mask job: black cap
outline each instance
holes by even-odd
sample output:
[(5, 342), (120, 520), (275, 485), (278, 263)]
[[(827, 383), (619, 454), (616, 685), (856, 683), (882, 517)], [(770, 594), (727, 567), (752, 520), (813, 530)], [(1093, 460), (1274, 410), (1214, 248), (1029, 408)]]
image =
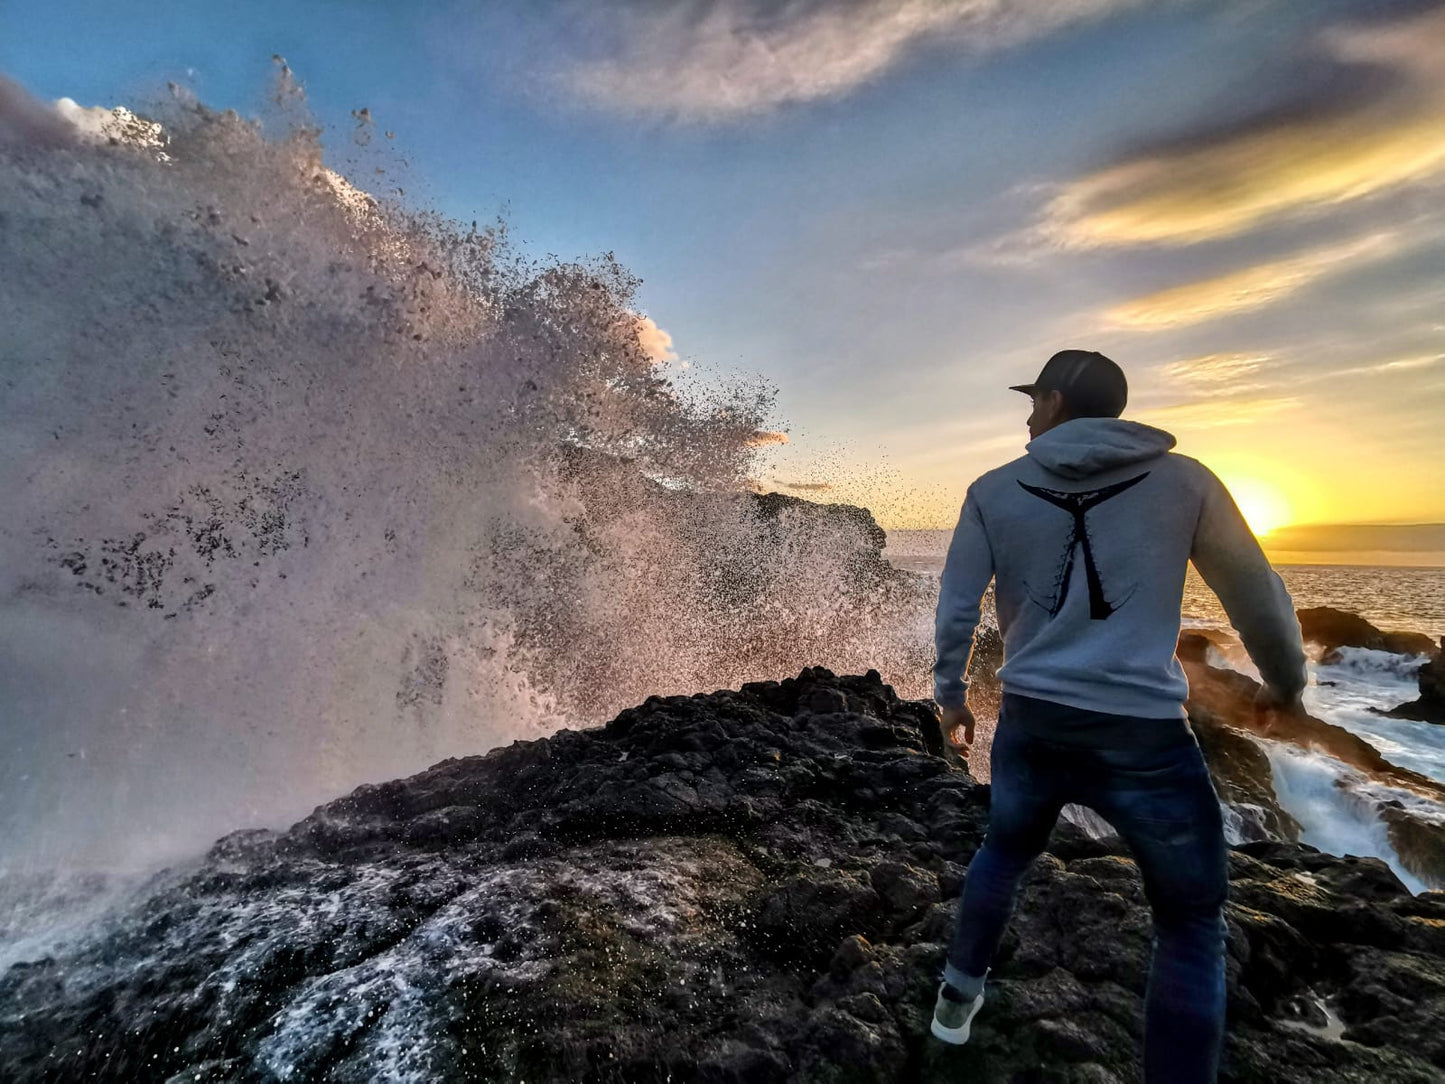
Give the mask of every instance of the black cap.
[(1059, 390), (1074, 417), (1119, 417), (1127, 403), (1127, 382), (1123, 372), (1115, 362), (1099, 352), (1071, 349), (1058, 352), (1048, 360), (1034, 383), (1014, 386), (1009, 389), (1031, 395)]

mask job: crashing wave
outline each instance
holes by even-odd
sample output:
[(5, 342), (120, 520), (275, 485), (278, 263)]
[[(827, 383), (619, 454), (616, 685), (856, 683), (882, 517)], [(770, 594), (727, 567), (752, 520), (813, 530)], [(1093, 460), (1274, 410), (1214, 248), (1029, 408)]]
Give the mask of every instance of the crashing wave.
[(282, 132), (178, 98), (151, 120), (82, 112), (104, 134), (120, 124), (144, 138), (72, 138), (10, 89), (0, 108), (0, 149), (0, 310), (9, 313), (0, 418), (0, 703), (11, 751), (0, 770), (1, 862), (169, 858), (238, 824), (277, 823), (364, 779), (393, 776), (568, 723), (596, 722), (649, 695), (732, 685), (818, 662), (908, 679), (928, 645), (911, 632), (918, 595), (891, 584), (871, 518), (752, 493), (760, 433), (776, 427), (769, 390), (744, 380), (675, 382), (634, 299), (638, 281), (608, 256), (584, 262), (531, 262), (511, 244), (503, 227), (476, 229), (365, 197), (324, 165), (316, 129), (301, 119)]
[(1332, 649), (1315, 667), (1317, 678), (1322, 681), (1341, 680), (1375, 683), (1384, 682), (1401, 683), (1412, 688), (1418, 671), (1428, 659), (1428, 655), (1409, 655), (1367, 648), (1345, 646)]
[(1289, 744), (1269, 742), (1268, 749), (1278, 801), (1304, 826), (1299, 840), (1333, 854), (1373, 856), (1384, 860), (1413, 893), (1445, 887), (1445, 808), (1410, 791), (1386, 785), (1328, 755), (1303, 750)]

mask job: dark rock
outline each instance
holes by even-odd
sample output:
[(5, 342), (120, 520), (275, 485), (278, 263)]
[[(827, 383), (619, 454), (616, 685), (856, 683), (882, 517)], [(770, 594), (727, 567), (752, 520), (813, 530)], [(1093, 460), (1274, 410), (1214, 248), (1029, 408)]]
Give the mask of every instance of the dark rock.
[(1327, 652), (1343, 646), (1358, 647), (1401, 654), (1430, 654), (1436, 651), (1436, 645), (1429, 637), (1419, 633), (1382, 631), (1367, 620), (1355, 614), (1328, 607), (1301, 608), (1297, 613), (1304, 639), (1319, 645)]
[(773, 1081), (786, 1081), (789, 1077), (790, 1063), (777, 1051), (748, 1046), (733, 1040), (725, 1040), (716, 1053), (706, 1055), (697, 1063), (697, 1078), (707, 1084), (763, 1084)]
[[(814, 1008), (804, 1020), (801, 1034), (796, 1043), (794, 1061), (799, 1079), (825, 1081), (885, 1081), (902, 1079), (907, 1061), (907, 1053), (903, 1039), (892, 1019), (885, 1012), (881, 1021), (873, 1023), (846, 1010), (841, 1003)], [(861, 995), (870, 998), (881, 1009), (881, 1004), (874, 995)]]
[(874, 949), (867, 939), (860, 935), (854, 934), (844, 939), (839, 945), (830, 962), (830, 973), (840, 981), (859, 968), (874, 961)]
[(1243, 730), (1227, 725), (1215, 714), (1197, 702), (1191, 701), (1189, 708), (1191, 727), (1203, 751), (1220, 798), (1228, 803), (1238, 818), (1238, 828), (1242, 838), (1297, 840), (1301, 832), (1300, 823), (1279, 805), (1273, 787), (1271, 766), (1265, 753), (1258, 743)]
[(828, 714), (845, 712), (849, 709), (846, 695), (839, 690), (820, 686), (813, 686), (798, 697), (796, 710), (801, 714)]
[(931, 872), (917, 869), (904, 863), (886, 861), (873, 866), (870, 876), (872, 886), (881, 899), (888, 914), (898, 924), (907, 924), (940, 899), (938, 876)]
[(1438, 652), (1421, 667), (1417, 674), (1420, 695), (1416, 700), (1400, 705), (1383, 713), (1388, 716), (1445, 725), (1445, 637), (1441, 638)]
[(856, 533), (861, 540), (860, 549), (868, 554), (870, 559), (879, 559), (886, 544), (886, 533), (876, 522), (871, 512), (866, 508), (838, 503), (818, 503), (776, 492), (752, 495), (760, 519), (766, 521), (775, 520), (787, 510), (803, 516), (811, 522), (827, 524), (833, 521), (843, 524), (847, 533)]
[(1235, 642), (1227, 634), (1214, 629), (1200, 628), (1184, 630), (1181, 634), (1178, 641), (1176, 652), (1181, 661), (1191, 663), (1207, 663), (1209, 648), (1226, 649)]
[[(147, 891), (83, 936), (0, 974), (0, 1080), (364, 1080), (393, 1078), (564, 1081), (1125, 1081), (1137, 1079), (1151, 923), (1137, 870), (1120, 845), (1063, 823), (1028, 876), (969, 1046), (945, 1049), (926, 1030), (957, 893), (986, 827), (988, 789), (923, 749), (930, 708), (899, 701), (875, 674), (845, 678), (812, 668), (792, 678), (699, 697), (654, 698), (603, 726), (442, 763), (410, 779), (364, 788), (319, 809), (286, 833), (239, 833), (220, 841), (199, 868), (158, 875)], [(1445, 894), (1408, 895), (1380, 861), (1335, 858), (1287, 841), (1256, 841), (1232, 851), (1228, 978), (1231, 1016), (1224, 1081), (1438, 1081), (1445, 1064), (1436, 1022), (1444, 1012)], [(1196, 705), (1232, 779), (1252, 778), (1248, 723), (1231, 715), (1251, 690), (1200, 670)]]
[(1345, 970), (1349, 977), (1335, 1004), (1345, 1027), (1344, 1038), (1373, 1047), (1389, 1047), (1404, 1043), (1434, 1065), (1445, 1066), (1445, 1032), (1438, 1024), (1445, 1016), (1445, 968), (1439, 958), (1406, 952), (1382, 952), (1361, 948), (1350, 948), (1343, 953)]
[(770, 885), (761, 892), (751, 908), (749, 924), (760, 947), (781, 959), (821, 965), (844, 933), (872, 933), (880, 925), (883, 911), (882, 901), (866, 882), (841, 871), (819, 869), (796, 875), (777, 885)]
[(1424, 820), (1399, 807), (1387, 807), (1380, 810), (1381, 819), (1385, 822), (1390, 843), (1405, 868), (1428, 883), (1445, 882), (1445, 826), (1438, 822)]

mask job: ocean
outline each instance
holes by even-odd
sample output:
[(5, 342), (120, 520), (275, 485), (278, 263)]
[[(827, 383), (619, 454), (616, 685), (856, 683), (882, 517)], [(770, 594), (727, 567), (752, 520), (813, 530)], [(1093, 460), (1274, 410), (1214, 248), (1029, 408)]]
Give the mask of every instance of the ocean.
[[(1357, 614), (1384, 630), (1420, 632), (1437, 639), (1445, 634), (1445, 554), (1410, 554), (1411, 559), (1429, 560), (1438, 557), (1439, 563), (1432, 567), (1389, 564), (1275, 564), (1298, 609), (1327, 605)], [(897, 567), (936, 576), (940, 573), (952, 531), (944, 530), (889, 530), (885, 557)], [(1185, 623), (1228, 628), (1228, 620), (1214, 595), (1191, 566), (1187, 574), (1183, 610)]]

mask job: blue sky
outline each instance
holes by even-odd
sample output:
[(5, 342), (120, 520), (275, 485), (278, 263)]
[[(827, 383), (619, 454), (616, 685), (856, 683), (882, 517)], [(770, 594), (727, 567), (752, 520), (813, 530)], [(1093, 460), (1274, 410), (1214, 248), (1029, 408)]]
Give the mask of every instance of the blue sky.
[[(732, 0), (499, 3), (67, 3), (0, 0), (0, 69), (40, 97), (142, 109), (174, 80), (211, 105), (260, 114), (279, 53), (304, 84), (334, 165), (366, 187), (401, 185), (410, 199), (465, 221), (505, 216), (531, 252), (573, 258), (610, 250), (643, 280), (640, 304), (674, 339), (680, 382), (755, 373), (774, 384), (788, 438), (758, 469), (763, 485), (870, 505), (889, 526), (948, 526), (972, 476), (1021, 452), (1028, 402), (1005, 387), (1032, 377), (1050, 352), (1070, 345), (1105, 350), (1132, 375), (1131, 415), (1167, 427), (1249, 501), (1281, 504), (1297, 522), (1410, 522), (1445, 519), (1445, 490), (1433, 478), (1445, 448), (1445, 211), (1445, 3), (1067, 0)], [(352, 140), (352, 110), (365, 106), (390, 141), (384, 180)]]

